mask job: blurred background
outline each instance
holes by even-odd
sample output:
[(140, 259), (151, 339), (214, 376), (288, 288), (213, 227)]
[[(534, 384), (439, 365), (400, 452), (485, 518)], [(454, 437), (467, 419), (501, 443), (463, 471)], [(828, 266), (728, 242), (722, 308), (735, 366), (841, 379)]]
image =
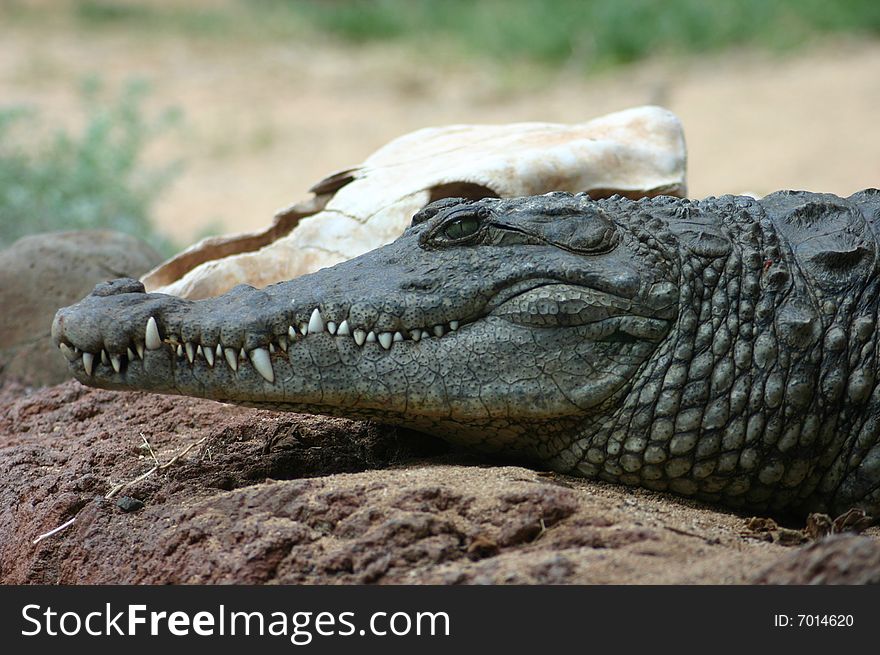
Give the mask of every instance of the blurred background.
[(390, 139), (417, 128), (437, 124), (528, 121), (580, 122), (611, 111), (648, 103), (662, 104), (681, 116), (688, 141), (690, 196), (748, 192), (761, 195), (783, 187), (847, 194), (880, 183), (880, 3), (876, 0), (479, 0), (0, 0), (0, 248), (29, 232), (106, 226), (146, 238), (166, 256), (206, 234), (257, 228), (268, 223), (276, 209), (307, 196), (309, 186), (331, 172), (356, 164)]

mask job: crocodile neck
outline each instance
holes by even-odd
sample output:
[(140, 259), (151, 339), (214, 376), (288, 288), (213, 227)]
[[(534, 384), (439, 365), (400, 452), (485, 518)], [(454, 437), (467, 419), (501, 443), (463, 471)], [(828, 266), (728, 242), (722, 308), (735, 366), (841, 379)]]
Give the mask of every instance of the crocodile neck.
[[(833, 298), (800, 273), (796, 254), (777, 229), (773, 219), (756, 201), (732, 197), (721, 216), (720, 232), (730, 246), (729, 252), (675, 248), (680, 283), (679, 314), (669, 339), (659, 347), (616, 401), (618, 408), (582, 425), (573, 446), (555, 455), (550, 466), (573, 473), (697, 497), (726, 505), (779, 508), (801, 505), (820, 507), (836, 494), (845, 505), (848, 490), (840, 485), (843, 477), (863, 464), (864, 456), (880, 435), (880, 398), (874, 391), (876, 297), (880, 294), (880, 280), (874, 280), (863, 291)], [(873, 480), (865, 480), (851, 496), (863, 495)], [(670, 242), (669, 233), (661, 228), (656, 238)]]

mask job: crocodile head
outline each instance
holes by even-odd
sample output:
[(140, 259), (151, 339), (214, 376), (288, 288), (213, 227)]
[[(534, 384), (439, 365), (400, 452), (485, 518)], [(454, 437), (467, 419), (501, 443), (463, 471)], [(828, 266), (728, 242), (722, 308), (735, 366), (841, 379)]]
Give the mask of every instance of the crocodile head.
[(240, 286), (220, 297), (196, 301), (146, 292), (138, 281), (126, 279), (99, 285), (87, 298), (58, 312), (52, 328), (55, 342), (67, 356), (76, 379), (93, 386), (198, 396), (256, 407), (371, 419), (407, 426), (476, 447), (548, 460), (565, 445), (556, 437), (618, 408), (622, 396), (631, 392), (634, 378), (667, 335), (678, 311), (677, 261), (638, 219), (622, 219), (607, 209), (613, 201), (592, 202), (587, 196), (556, 193), (530, 198), (438, 201), (418, 213), (405, 233), (392, 243), (336, 266), (262, 289)]

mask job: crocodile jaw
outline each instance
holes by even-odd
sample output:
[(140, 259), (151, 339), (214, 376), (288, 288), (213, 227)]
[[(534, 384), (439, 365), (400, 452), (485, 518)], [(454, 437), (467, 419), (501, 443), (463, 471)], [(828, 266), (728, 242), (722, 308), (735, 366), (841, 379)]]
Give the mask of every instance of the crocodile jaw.
[[(57, 344), (69, 358), (72, 374), (84, 384), (113, 389), (133, 389), (197, 396), (263, 408), (373, 419), (404, 425), (486, 450), (508, 449), (535, 426), (571, 424), (622, 388), (633, 371), (656, 346), (651, 340), (585, 346), (584, 334), (601, 337), (612, 333), (626, 317), (603, 318), (587, 325), (540, 331), (510, 322), (504, 314), (526, 294), (518, 294), (493, 313), (468, 322), (454, 320), (429, 326), (395, 331), (363, 331), (346, 320), (331, 320), (316, 306), (306, 322), (287, 326), (285, 333), (249, 349), (237, 341), (232, 345), (218, 344), (189, 341), (170, 329), (176, 315), (197, 316), (207, 309), (189, 301), (127, 289), (124, 293), (92, 296), (58, 314), (54, 328)], [(610, 372), (599, 367), (596, 348), (611, 350), (619, 366)], [(124, 344), (115, 342), (114, 332), (95, 320), (100, 315), (117, 325), (123, 324)], [(645, 318), (644, 329), (658, 330), (656, 323)]]

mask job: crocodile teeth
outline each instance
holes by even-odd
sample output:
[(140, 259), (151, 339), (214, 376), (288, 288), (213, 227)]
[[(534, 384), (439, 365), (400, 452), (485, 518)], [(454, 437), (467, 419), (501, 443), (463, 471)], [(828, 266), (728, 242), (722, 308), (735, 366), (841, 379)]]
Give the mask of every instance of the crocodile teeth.
[(358, 346), (362, 346), (364, 344), (366, 337), (366, 331), (359, 329), (355, 329), (353, 335), (354, 340)]
[(121, 369), (121, 358), (117, 355), (110, 355), (110, 361), (113, 368), (116, 373), (119, 373)]
[(212, 367), (214, 366), (214, 351), (209, 347), (205, 347), (203, 350), (203, 354), (209, 366)]
[(175, 350), (177, 357), (183, 357), (183, 348), (181, 344), (177, 344), (177, 345)]
[(402, 333), (398, 331), (394, 333), (393, 337), (393, 341), (395, 342), (399, 342), (404, 340), (404, 337)]
[(309, 334), (319, 333), (324, 331), (324, 321), (318, 308), (315, 308), (312, 313), (308, 323), (307, 329)]
[(343, 320), (343, 321), (339, 326), (336, 332), (337, 336), (346, 336), (350, 335), (350, 329), (347, 320)]
[(70, 347), (63, 343), (58, 345), (62, 353), (68, 361), (72, 361), (78, 357), (78, 356)]
[(143, 359), (145, 350), (145, 346), (139, 343), (135, 343), (135, 348), (137, 352), (140, 359)]
[(366, 337), (366, 342), (375, 342), (378, 340), (374, 331), (369, 331)]
[(418, 342), (422, 337), (422, 331), (418, 328), (411, 330), (411, 332), (410, 332), (412, 340)]
[(192, 342), (185, 342), (185, 348), (186, 354), (188, 361), (192, 364), (194, 361), (195, 354), (195, 350), (194, 346)]
[(147, 322), (145, 336), (145, 344), (147, 349), (151, 350), (155, 350), (161, 347), (161, 341), (156, 321), (154, 317), (150, 317)]
[(336, 323), (332, 321), (328, 321), (326, 325), (326, 329), (331, 335), (335, 335), (337, 331), (337, 325)]
[(136, 358), (135, 354), (129, 346), (126, 351), (129, 361), (132, 361), (136, 359)]
[(202, 356), (204, 355), (202, 346), (200, 345), (199, 344), (196, 348), (196, 356)]
[(110, 363), (107, 352), (103, 349), (102, 348), (100, 355), (101, 361), (105, 366), (109, 366), (111, 364)]
[(434, 335), (438, 337), (442, 337), (444, 333), (444, 326), (439, 324), (434, 326), (433, 331)]
[(393, 337), (392, 333), (388, 332), (383, 332), (378, 335), (378, 340), (384, 349), (388, 350), (391, 346)]
[(282, 350), (286, 352), (288, 348), (288, 342), (286, 337), (282, 335), (278, 337), (278, 343)]
[(243, 347), (239, 350), (239, 355), (240, 359), (247, 361), (248, 357), (247, 353)]
[(289, 326), (288, 330), (288, 334), (291, 340), (295, 339), (296, 335), (296, 331), (294, 327), (293, 326)]
[(219, 343), (216, 347), (215, 353), (218, 358), (224, 356), (224, 351), (221, 345)]
[(302, 323), (301, 323), (299, 327), (300, 329), (300, 333), (305, 337), (308, 333), (308, 323), (304, 322)]
[(250, 358), (253, 365), (257, 372), (270, 383), (274, 383), (274, 373), (270, 359), (269, 352), (263, 348), (258, 348), (250, 351)]
[(454, 321), (450, 321), (449, 326), (450, 331), (454, 331), (458, 329), (460, 324), (458, 320), (452, 320)]
[(93, 368), (94, 356), (92, 353), (84, 352), (82, 356), (82, 360), (84, 369), (87, 375), (91, 376)]
[(223, 351), (227, 362), (229, 366), (233, 371), (237, 371), (238, 361), (237, 354), (234, 349), (230, 348), (225, 348)]
[(276, 351), (276, 349), (273, 343), (270, 343), (269, 346), (269, 352), (270, 354), (274, 354)]

